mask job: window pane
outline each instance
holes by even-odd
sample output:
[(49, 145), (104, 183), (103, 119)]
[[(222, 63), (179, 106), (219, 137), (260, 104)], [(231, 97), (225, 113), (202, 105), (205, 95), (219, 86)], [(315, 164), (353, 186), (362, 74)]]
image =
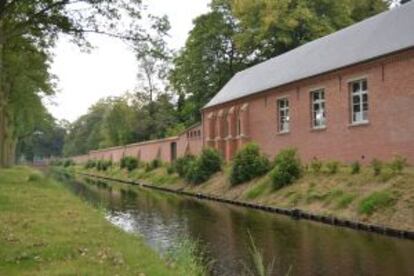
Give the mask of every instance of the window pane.
[(369, 112), (365, 111), (361, 113), (364, 114), (362, 116), (364, 121), (367, 121), (368, 119), (368, 113)]
[(354, 122), (359, 122), (363, 120), (363, 116), (362, 112), (355, 112), (354, 115)]
[(363, 103), (363, 109), (364, 111), (368, 111), (368, 103)]
[(354, 105), (353, 107), (353, 111), (356, 112), (360, 112), (360, 107), (362, 107), (358, 104), (359, 105)]
[(363, 102), (368, 102), (368, 94), (363, 94)]
[(354, 96), (353, 97), (353, 104), (359, 104), (360, 102), (360, 96), (358, 95)]
[(367, 82), (368, 81), (364, 80), (362, 82), (362, 90), (365, 91), (367, 90)]
[(360, 89), (360, 83), (358, 82), (354, 82), (352, 85), (352, 91), (354, 92), (358, 92)]

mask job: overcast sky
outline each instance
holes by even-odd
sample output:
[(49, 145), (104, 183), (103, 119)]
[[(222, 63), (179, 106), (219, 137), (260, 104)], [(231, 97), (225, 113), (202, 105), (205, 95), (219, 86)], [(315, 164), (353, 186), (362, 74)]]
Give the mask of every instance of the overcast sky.
[[(120, 95), (128, 90), (132, 90), (137, 84), (137, 63), (133, 52), (120, 41), (106, 37), (94, 35), (89, 39), (96, 48), (89, 54), (80, 52), (76, 46), (68, 42), (65, 38), (61, 38), (57, 44), (54, 60), (51, 70), (59, 79), (58, 85), (59, 91), (56, 96), (46, 101), (50, 111), (56, 118), (74, 121), (80, 116), (86, 113), (88, 108), (99, 99), (103, 97)], [(183, 47), (188, 34), (192, 27), (192, 20), (199, 15), (207, 11), (209, 0), (147, 0), (149, 10), (152, 14), (159, 15), (165, 14), (169, 17), (172, 28), (170, 32), (171, 37), (169, 41), (170, 47), (177, 49)]]

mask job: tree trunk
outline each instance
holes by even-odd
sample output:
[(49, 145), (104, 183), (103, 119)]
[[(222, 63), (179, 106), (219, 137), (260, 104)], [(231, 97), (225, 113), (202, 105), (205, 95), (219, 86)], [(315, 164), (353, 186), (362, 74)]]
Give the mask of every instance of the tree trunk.
[(0, 20), (0, 168), (5, 166), (4, 158), (5, 154), (5, 121), (5, 111), (6, 103), (4, 87), (3, 80), (4, 80), (3, 69), (3, 43), (1, 42), (2, 38), (2, 25)]
[(10, 161), (11, 163), (10, 156), (10, 137), (7, 136), (8, 119), (7, 116), (7, 105), (8, 101), (4, 83), (5, 79), (4, 70), (4, 48), (3, 29), (3, 25), (0, 19), (0, 168), (2, 167), (11, 166)]

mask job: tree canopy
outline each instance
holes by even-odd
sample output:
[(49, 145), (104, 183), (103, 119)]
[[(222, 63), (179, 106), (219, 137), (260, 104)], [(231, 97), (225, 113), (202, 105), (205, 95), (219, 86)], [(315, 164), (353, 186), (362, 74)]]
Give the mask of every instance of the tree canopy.
[(169, 78), (171, 85), (180, 98), (179, 105), (181, 120), (190, 124), (199, 120), (199, 110), (240, 70), (286, 52), (301, 45), (350, 25), (387, 9), (391, 2), (386, 2), (382, 0), (346, 0), (342, 1), (318, 0), (212, 0), (211, 11), (195, 19), (193, 28), (184, 47), (173, 61), (173, 66)]
[[(34, 131), (33, 122), (41, 120), (42, 115), (46, 117), (41, 98), (54, 93), (53, 77), (49, 72), (49, 65), (52, 57), (50, 51), (59, 36), (63, 34), (70, 36), (71, 40), (82, 48), (86, 49), (90, 46), (87, 39), (87, 33), (95, 33), (107, 35), (136, 43), (157, 41), (141, 26), (143, 6), (140, 0), (123, 0), (119, 1), (103, 0), (31, 0), (24, 1), (10, 0), (0, 0), (0, 167), (11, 165), (14, 161), (16, 146), (20, 137)], [(158, 34), (164, 31), (163, 19), (150, 16), (149, 21), (153, 22), (152, 27)], [(122, 21), (129, 24), (117, 24)]]

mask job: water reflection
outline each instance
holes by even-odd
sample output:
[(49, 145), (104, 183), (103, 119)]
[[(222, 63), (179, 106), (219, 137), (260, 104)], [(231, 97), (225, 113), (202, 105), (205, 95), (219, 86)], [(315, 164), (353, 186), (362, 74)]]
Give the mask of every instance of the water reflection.
[(257, 246), (262, 251), (267, 264), (275, 260), (275, 274), (281, 275), (291, 268), (291, 275), (414, 275), (414, 242), (315, 223), (267, 213), (219, 203), (199, 200), (140, 188), (121, 184), (84, 179), (83, 181), (65, 181), (70, 189), (88, 201), (107, 209), (107, 219), (129, 232), (140, 233), (152, 247), (162, 253), (181, 237), (186, 236), (199, 240), (206, 249), (208, 256), (215, 260), (212, 273), (216, 275), (241, 275), (245, 265), (252, 265), (248, 250), (249, 243), (248, 230), (253, 237)]

